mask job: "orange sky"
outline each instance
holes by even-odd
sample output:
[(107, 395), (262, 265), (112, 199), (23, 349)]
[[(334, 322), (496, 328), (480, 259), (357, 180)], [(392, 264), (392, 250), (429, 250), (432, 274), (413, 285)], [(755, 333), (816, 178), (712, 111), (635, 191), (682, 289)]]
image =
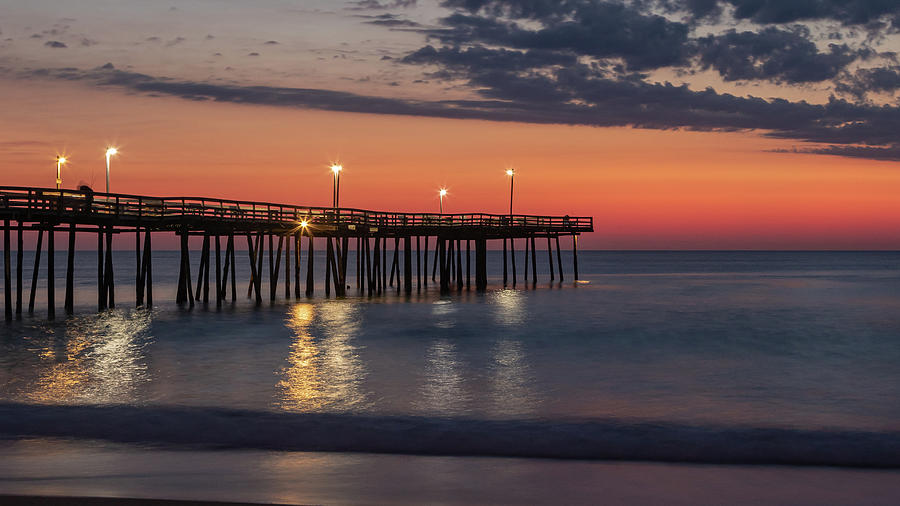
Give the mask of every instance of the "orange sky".
[(749, 133), (702, 133), (524, 124), (327, 112), (203, 102), (126, 94), (121, 91), (61, 83), (0, 81), (0, 92), (12, 106), (0, 117), (2, 185), (54, 186), (56, 150), (64, 150), (72, 162), (64, 170), (64, 186), (73, 187), (82, 180), (102, 189), (106, 143), (118, 144), (122, 154), (112, 162), (112, 191), (127, 193), (206, 196), (263, 200), (310, 205), (329, 205), (331, 197), (330, 159), (339, 158), (346, 165), (340, 192), (343, 207), (436, 212), (438, 187), (449, 187), (446, 212), (506, 212), (508, 200), (507, 164), (517, 167), (515, 210), (519, 213), (593, 215), (596, 230), (579, 244), (586, 249), (900, 249), (900, 171), (895, 163), (837, 157), (769, 152), (773, 149), (790, 149), (794, 144)]

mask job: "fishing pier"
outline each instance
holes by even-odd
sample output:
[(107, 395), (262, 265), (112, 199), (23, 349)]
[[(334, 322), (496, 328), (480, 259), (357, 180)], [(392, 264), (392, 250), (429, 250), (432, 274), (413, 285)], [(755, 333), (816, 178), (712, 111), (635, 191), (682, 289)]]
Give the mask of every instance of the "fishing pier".
[[(578, 280), (577, 239), (581, 233), (594, 231), (592, 217), (470, 214), (402, 213), (190, 197), (161, 197), (24, 187), (0, 187), (0, 218), (3, 230), (4, 308), (7, 321), (23, 312), (23, 253), (25, 233), (36, 234), (36, 247), (26, 310), (33, 314), (42, 248), (46, 250), (48, 317), (54, 319), (56, 306), (54, 253), (57, 232), (68, 238), (64, 308), (67, 314), (73, 313), (76, 234), (96, 234), (97, 244), (97, 309), (115, 308), (112, 248), (114, 234), (134, 233), (136, 306), (153, 306), (152, 234), (175, 233), (180, 239), (180, 262), (176, 300), (178, 304), (210, 303), (210, 269), (214, 271), (213, 297), (217, 306), (237, 298), (236, 243), (246, 241), (250, 263), (247, 296), (263, 302), (262, 279), (267, 274), (270, 300), (276, 300), (282, 275), (285, 298), (315, 295), (315, 248), (325, 247), (325, 296), (347, 296), (350, 245), (356, 248), (354, 288), (359, 294), (380, 295), (392, 290), (409, 294), (429, 286), (429, 239), (433, 239), (431, 279), (445, 293), (471, 289), (473, 265), (475, 290), (486, 291), (488, 241), (503, 241), (502, 283), (516, 285), (520, 270), (525, 283), (537, 284), (537, 239), (546, 239), (551, 281), (564, 279), (559, 237), (572, 237), (573, 277)], [(189, 236), (202, 236), (199, 270), (193, 280), (189, 242)], [(516, 240), (524, 240), (525, 264), (517, 269), (515, 251)], [(17, 257), (13, 291), (12, 251)], [(268, 254), (268, 271), (263, 273), (263, 258)], [(391, 260), (387, 244), (393, 240)]]

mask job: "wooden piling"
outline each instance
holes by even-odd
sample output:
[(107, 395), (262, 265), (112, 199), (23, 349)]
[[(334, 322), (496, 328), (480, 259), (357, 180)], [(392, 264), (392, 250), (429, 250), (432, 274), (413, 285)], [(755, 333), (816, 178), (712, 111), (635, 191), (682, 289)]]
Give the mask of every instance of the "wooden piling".
[(141, 262), (142, 260), (141, 255), (140, 226), (135, 226), (135, 260), (136, 264), (135, 277), (135, 307), (140, 307), (142, 303), (143, 291), (141, 284), (142, 269)]
[(471, 240), (467, 239), (466, 242), (466, 289), (469, 290), (471, 282)]
[(423, 274), (422, 279), (423, 288), (424, 286), (427, 290), (428, 276), (427, 270), (428, 264), (428, 235), (425, 235), (424, 240), (423, 258), (423, 262), (421, 270)]
[(368, 296), (372, 296), (375, 289), (373, 275), (372, 261), (369, 236), (365, 236), (364, 239), (365, 250), (364, 259), (366, 274), (365, 275), (368, 286), (367, 292)]
[(456, 275), (457, 291), (461, 292), (464, 286), (463, 278), (462, 273), (461, 250), (461, 240), (457, 238), (456, 243)]
[[(203, 302), (208, 304), (209, 300), (210, 283), (211, 249), (211, 239), (210, 235), (207, 231), (204, 235), (204, 250), (203, 254), (204, 258), (203, 279), (204, 279), (203, 292)], [(198, 285), (197, 291), (199, 292), (200, 288)]]
[(314, 243), (312, 234), (307, 229), (307, 240), (308, 244), (307, 259), (307, 274), (305, 295), (310, 298), (314, 293)]
[(398, 279), (398, 287), (399, 285), (399, 274), (397, 270), (399, 266), (398, 259), (398, 250), (397, 243), (399, 240), (399, 238), (395, 238), (395, 246), (393, 250), (389, 280), (389, 286), (393, 287), (395, 275), (397, 275)]
[(487, 272), (486, 268), (487, 262), (487, 248), (486, 239), (480, 238), (475, 240), (476, 246), (476, 292), (482, 292), (486, 291), (487, 283)]
[(285, 299), (289, 300), (291, 296), (291, 289), (290, 284), (291, 280), (290, 271), (290, 254), (291, 248), (292, 236), (288, 235), (284, 236), (285, 244), (284, 256), (285, 294)]
[(12, 286), (11, 259), (11, 246), (10, 219), (4, 220), (4, 228), (3, 232), (4, 240), (4, 299), (5, 319), (10, 322), (13, 318)]
[(574, 278), (577, 282), (579, 278), (578, 271), (577, 245), (578, 239), (578, 235), (573, 233), (573, 266)]
[(346, 297), (347, 279), (347, 267), (349, 252), (349, 237), (345, 236), (341, 238), (341, 246), (342, 254), (339, 268), (341, 283), (341, 295)]
[(326, 245), (326, 255), (325, 278), (325, 296), (330, 298), (331, 290), (331, 276), (333, 257), (333, 249), (332, 242), (330, 237), (325, 237)]
[(556, 253), (558, 266), (559, 278), (560, 282), (564, 281), (563, 265), (562, 264), (560, 246), (559, 235), (555, 236), (556, 249)]
[(23, 231), (23, 225), (22, 221), (18, 221), (17, 234), (17, 251), (16, 296), (15, 314), (17, 318), (21, 316), (22, 312), (23, 286), (23, 256), (24, 252)]
[(47, 255), (47, 273), (48, 283), (47, 287), (48, 305), (48, 318), (52, 320), (55, 318), (55, 282), (54, 263), (55, 247), (54, 249), (55, 235), (54, 231), (51, 225), (48, 232), (48, 237), (47, 246), (48, 250)]
[(555, 279), (552, 250), (551, 239), (549, 235), (547, 237), (547, 245), (548, 257), (550, 277), (552, 283)]
[[(97, 236), (98, 240), (97, 247), (98, 259), (97, 257), (98, 293), (98, 312), (107, 309), (107, 294), (104, 273), (105, 270), (104, 265), (105, 256), (104, 251), (104, 228), (101, 224), (98, 228)], [(181, 293), (182, 287), (181, 283), (182, 279), (181, 274), (179, 276), (179, 293)]]
[(231, 271), (230, 275), (231, 279), (232, 299), (232, 302), (236, 302), (236, 262), (235, 245), (234, 234), (233, 230), (229, 232), (230, 255), (231, 261), (231, 266), (230, 264)]
[(503, 287), (507, 286), (508, 282), (507, 258), (507, 239), (503, 237), (503, 245), (502, 249), (503, 261)]
[(404, 239), (404, 287), (406, 294), (412, 294), (412, 238), (407, 235)]
[(231, 259), (230, 256), (231, 236), (227, 236), (224, 255), (224, 263), (222, 271), (222, 280), (220, 288), (220, 297), (222, 301), (227, 300), (227, 288), (228, 284), (230, 263)]
[(517, 279), (517, 275), (516, 260), (514, 239), (511, 237), (509, 238), (510, 246), (510, 253), (512, 273), (512, 285), (514, 289), (516, 287)]
[(441, 268), (440, 277), (440, 289), (441, 293), (448, 293), (450, 289), (449, 272), (447, 265), (447, 240), (442, 237), (437, 237), (437, 247), (438, 251), (436, 256), (436, 260), (439, 260)]
[(251, 242), (247, 244), (249, 249), (253, 252), (251, 256), (251, 277), (248, 285), (247, 296), (250, 299), (256, 285), (256, 274), (261, 275), (261, 261), (257, 265), (256, 257), (259, 253), (262, 234), (257, 234), (255, 241), (255, 248), (252, 242), (252, 232), (248, 237)]
[(372, 259), (373, 261), (373, 275), (374, 287), (376, 294), (380, 294), (382, 292), (383, 288), (381, 281), (382, 279), (381, 274), (381, 238), (376, 236), (374, 242), (374, 250)]
[(209, 244), (207, 235), (204, 235), (204, 238), (201, 244), (200, 259), (198, 267), (198, 274), (196, 286), (195, 300), (200, 301), (202, 297), (202, 290), (204, 279), (204, 270), (208, 263), (209, 258), (208, 257), (207, 252)]
[(534, 235), (530, 236), (531, 254), (532, 276), (532, 282), (535, 286), (537, 282), (536, 263), (536, 241)]
[(358, 236), (356, 239), (356, 251), (355, 258), (356, 276), (356, 280), (357, 290), (361, 292), (362, 290), (363, 282), (361, 274), (361, 252), (362, 244), (361, 242), (362, 238)]
[[(30, 288), (29, 304), (28, 313), (33, 315), (34, 311), (36, 293), (36, 289), (38, 281), (40, 261), (42, 249), (43, 235), (43, 229), (38, 229), (38, 237), (36, 245), (32, 280)], [(102, 260), (102, 253), (101, 258)]]
[(191, 284), (189, 245), (189, 236), (187, 227), (183, 225), (181, 235), (181, 248), (182, 278), (183, 287), (182, 302), (188, 302), (190, 308), (194, 308), (194, 293)]
[[(143, 257), (141, 263), (141, 289), (139, 293), (142, 299), (140, 300), (141, 304), (146, 303), (146, 307), (152, 307), (153, 303), (152, 292), (152, 255), (151, 234), (149, 228), (145, 228), (144, 235)], [(146, 301), (143, 300), (144, 294), (146, 294)]]
[[(436, 280), (436, 274), (437, 266), (439, 259), (440, 248), (442, 247), (442, 243), (443, 239), (439, 237), (436, 237), (435, 249), (434, 254), (434, 259), (431, 278), (434, 283)], [(441, 258), (442, 266), (446, 258)], [(444, 254), (446, 255), (446, 245), (443, 245), (445, 252)]]
[(221, 243), (219, 234), (215, 234), (215, 284), (216, 306), (221, 307), (223, 298), (222, 291), (222, 280), (221, 261), (222, 263), (221, 254)]
[(527, 236), (525, 239), (525, 250), (523, 276), (524, 281), (527, 287), (528, 279), (529, 254), (529, 242)]
[(299, 299), (301, 295), (301, 280), (300, 276), (301, 268), (302, 238), (302, 232), (295, 232), (294, 237), (295, 244), (294, 251), (295, 249), (294, 268), (294, 295), (295, 299)]
[(382, 238), (382, 255), (381, 260), (382, 264), (381, 271), (381, 293), (386, 293), (387, 289), (387, 237)]
[(74, 314), (74, 278), (76, 238), (76, 223), (72, 222), (69, 227), (68, 238), (67, 260), (66, 283), (64, 309), (67, 315)]
[(281, 259), (283, 247), (284, 237), (279, 234), (277, 251), (274, 255), (274, 261), (273, 259), (273, 252), (272, 243), (273, 237), (270, 233), (269, 237), (270, 249), (269, 253), (270, 265), (270, 301), (273, 302), (276, 300), (278, 279), (280, 274)]

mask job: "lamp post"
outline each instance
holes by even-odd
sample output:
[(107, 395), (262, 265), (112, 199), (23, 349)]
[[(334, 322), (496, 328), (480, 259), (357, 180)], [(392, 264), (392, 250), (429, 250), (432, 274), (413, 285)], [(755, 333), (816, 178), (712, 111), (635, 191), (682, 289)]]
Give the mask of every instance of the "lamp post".
[(110, 160), (111, 156), (118, 154), (117, 148), (113, 147), (109, 147), (106, 151), (106, 193), (109, 193), (110, 189), (109, 178), (110, 180)]
[(447, 194), (447, 190), (443, 188), (439, 190), (440, 204), (440, 213), (443, 214), (443, 197)]
[(63, 156), (57, 156), (56, 160), (57, 160), (56, 186), (56, 188), (58, 191), (61, 187), (61, 165), (66, 163), (67, 159)]
[(334, 175), (333, 192), (333, 206), (336, 210), (339, 206), (339, 188), (340, 174), (343, 168), (341, 164), (332, 164), (331, 169)]
[(510, 220), (512, 220), (513, 210), (513, 197), (514, 177), (515, 173), (513, 169), (506, 169), (506, 173), (510, 178), (510, 197), (509, 210)]

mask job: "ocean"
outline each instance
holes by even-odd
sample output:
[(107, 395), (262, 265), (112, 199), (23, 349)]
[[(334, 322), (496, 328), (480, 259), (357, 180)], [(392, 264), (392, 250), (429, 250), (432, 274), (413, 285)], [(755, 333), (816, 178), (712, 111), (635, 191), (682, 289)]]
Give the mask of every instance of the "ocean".
[[(813, 476), (828, 491), (830, 472), (856, 473), (854, 480), (900, 483), (900, 259), (900, 252), (578, 252), (580, 281), (573, 281), (571, 253), (564, 252), (565, 282), (550, 282), (547, 253), (539, 251), (537, 285), (522, 282), (523, 252), (519, 251), (517, 288), (502, 288), (500, 253), (489, 251), (489, 289), (441, 295), (435, 282), (410, 295), (359, 296), (351, 275), (349, 297), (325, 299), (321, 271), (315, 297), (285, 300), (283, 284), (270, 304), (264, 278), (262, 306), (247, 298), (247, 254), (238, 250), (238, 301), (179, 308), (174, 302), (178, 252), (154, 252), (154, 308), (134, 308), (134, 255), (116, 250), (116, 309), (96, 313), (96, 252), (78, 252), (74, 316), (63, 315), (64, 253), (56, 255), (57, 319), (46, 321), (46, 295), (40, 283), (35, 314), (0, 326), (0, 493), (39, 493), (302, 502), (593, 502), (602, 476), (619, 490), (638, 469), (709, 477), (711, 470), (738, 469), (764, 484), (775, 468)], [(884, 485), (885, 505), (900, 497), (900, 487)], [(608, 498), (637, 503), (640, 496), (612, 495)]]

